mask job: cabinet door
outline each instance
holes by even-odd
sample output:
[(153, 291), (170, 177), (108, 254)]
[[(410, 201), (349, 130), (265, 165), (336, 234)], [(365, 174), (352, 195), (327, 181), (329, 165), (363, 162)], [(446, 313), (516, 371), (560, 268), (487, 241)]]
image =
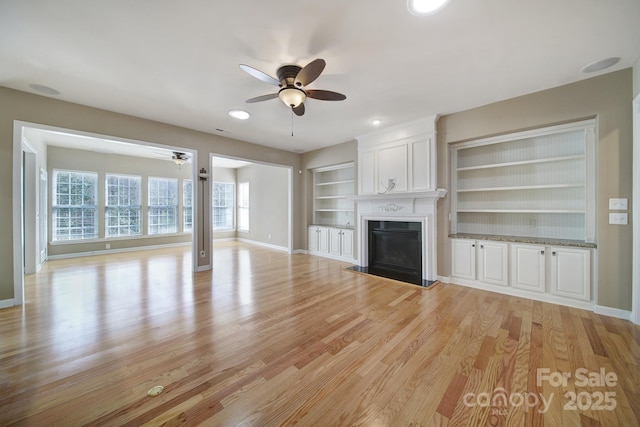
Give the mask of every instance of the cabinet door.
[(342, 256), (346, 257), (353, 258), (354, 254), (354, 234), (353, 230), (343, 230), (342, 239)]
[(329, 253), (333, 255), (337, 255), (337, 256), (341, 255), (341, 251), (342, 229), (329, 228)]
[(504, 243), (487, 241), (478, 241), (479, 249), (479, 257), (480, 263), (478, 273), (480, 281), (501, 286), (508, 286), (508, 244)]
[(452, 255), (451, 256), (451, 275), (454, 277), (475, 280), (476, 276), (475, 272), (476, 268), (476, 260), (475, 241), (466, 239), (452, 239), (451, 244)]
[(318, 251), (318, 228), (316, 227), (309, 227), (308, 230), (308, 250), (311, 252)]
[(318, 251), (321, 252), (328, 253), (329, 251), (329, 229), (325, 227), (318, 227)]
[(590, 251), (582, 249), (560, 248), (550, 248), (551, 252), (551, 292), (556, 295), (584, 300), (590, 300)]
[(545, 246), (517, 245), (512, 246), (512, 255), (511, 259), (512, 271), (512, 279), (511, 283), (514, 288), (524, 289), (539, 292), (545, 292), (546, 288), (545, 281)]

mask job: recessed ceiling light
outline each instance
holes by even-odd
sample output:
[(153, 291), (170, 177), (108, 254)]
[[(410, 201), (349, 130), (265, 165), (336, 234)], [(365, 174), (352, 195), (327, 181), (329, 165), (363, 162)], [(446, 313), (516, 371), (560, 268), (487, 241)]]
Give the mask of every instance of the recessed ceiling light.
[(247, 112), (242, 110), (232, 110), (228, 112), (230, 116), (237, 119), (244, 120), (248, 119), (250, 116), (251, 115)]
[(620, 61), (620, 57), (610, 57), (590, 64), (581, 69), (581, 73), (592, 73), (603, 70), (612, 66), (616, 64)]
[(39, 92), (49, 95), (59, 95), (60, 93), (59, 91), (48, 86), (43, 85), (34, 83), (27, 85), (32, 89)]
[(375, 120), (372, 120), (372, 124), (376, 126), (381, 124), (381, 120), (377, 119), (373, 119)]
[(408, 0), (407, 5), (410, 12), (415, 15), (422, 16), (431, 14), (435, 13), (446, 6), (451, 0)]

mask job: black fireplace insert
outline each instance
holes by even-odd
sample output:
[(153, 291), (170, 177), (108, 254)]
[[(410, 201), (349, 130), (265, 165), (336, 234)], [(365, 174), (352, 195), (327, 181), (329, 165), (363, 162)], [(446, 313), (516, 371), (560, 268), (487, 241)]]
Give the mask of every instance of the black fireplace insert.
[(368, 221), (368, 273), (416, 284), (423, 285), (422, 274), (422, 252), (423, 248), (422, 237), (422, 224), (418, 222), (386, 221)]

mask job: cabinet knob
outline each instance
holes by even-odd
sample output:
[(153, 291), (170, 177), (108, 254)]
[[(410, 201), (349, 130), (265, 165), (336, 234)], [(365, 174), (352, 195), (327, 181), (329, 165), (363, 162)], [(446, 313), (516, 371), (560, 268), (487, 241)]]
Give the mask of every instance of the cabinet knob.
[(552, 254), (554, 256), (556, 256), (556, 251), (553, 251)]
[(483, 249), (484, 249), (484, 245), (481, 245), (480, 248)]
[(540, 251), (541, 255), (544, 255), (545, 251), (544, 253), (544, 250), (542, 250)]
[(475, 247), (475, 244), (472, 244), (472, 247)]

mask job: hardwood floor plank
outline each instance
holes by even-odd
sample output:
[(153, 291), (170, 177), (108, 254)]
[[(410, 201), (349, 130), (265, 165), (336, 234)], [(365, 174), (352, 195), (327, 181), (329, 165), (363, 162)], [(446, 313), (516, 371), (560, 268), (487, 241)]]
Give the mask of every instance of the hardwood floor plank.
[[(0, 425), (41, 425), (62, 426), (99, 425), (232, 425), (271, 426), (292, 425), (337, 426), (350, 425), (449, 426), (638, 425), (640, 417), (640, 328), (628, 322), (597, 315), (590, 312), (443, 283), (431, 289), (346, 271), (347, 263), (301, 254), (293, 255), (239, 242), (215, 243), (212, 271), (192, 273), (190, 248), (172, 248), (47, 262), (40, 272), (25, 277), (26, 305), (0, 310)], [(588, 405), (567, 411), (567, 391), (586, 399), (600, 392), (615, 392), (616, 408), (606, 411)], [(574, 374), (579, 367), (596, 374), (601, 368), (618, 375), (617, 386), (578, 385)], [(530, 409), (507, 399), (527, 395), (555, 399), (548, 409), (538, 400)], [(553, 374), (571, 372), (567, 385), (553, 386), (548, 378), (539, 382), (538, 369)], [(160, 396), (150, 397), (145, 393), (155, 385), (165, 386)]]

